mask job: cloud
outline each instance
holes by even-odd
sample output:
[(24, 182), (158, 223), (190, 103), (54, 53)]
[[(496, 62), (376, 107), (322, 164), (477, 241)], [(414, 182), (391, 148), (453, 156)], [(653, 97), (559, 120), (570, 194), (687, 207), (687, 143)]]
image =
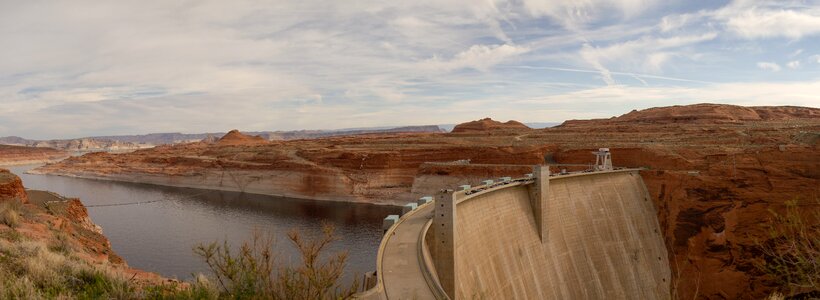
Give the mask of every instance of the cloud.
[(449, 71), (467, 68), (470, 68), (486, 72), (492, 67), (504, 61), (529, 51), (528, 47), (504, 44), (502, 45), (473, 45), (468, 49), (456, 54), (450, 59), (442, 59), (437, 56), (423, 62), (423, 67)]
[(762, 8), (755, 6), (745, 6), (741, 5), (734, 10), (730, 8), (718, 14), (718, 18), (724, 20), (729, 31), (741, 37), (748, 39), (754, 39), (778, 37), (784, 37), (792, 39), (800, 39), (806, 36), (811, 36), (820, 33), (820, 9), (816, 8), (798, 9), (766, 8)]
[[(721, 103), (751, 106), (780, 105), (791, 105), (813, 107), (817, 106), (816, 94), (820, 84), (819, 80), (788, 83), (754, 82), (715, 84), (703, 87), (692, 88), (682, 87), (651, 87), (618, 85), (593, 88), (553, 95), (536, 97), (514, 101), (516, 105), (529, 106), (527, 105), (562, 106), (566, 104), (579, 103), (586, 107), (593, 107), (597, 104), (604, 104), (616, 107), (624, 107), (623, 113), (634, 108), (646, 108), (654, 106), (663, 106), (670, 101), (679, 104), (688, 104), (708, 102), (713, 103)], [(601, 115), (598, 117), (607, 117), (612, 115)]]
[(757, 62), (757, 67), (761, 69), (770, 71), (775, 72), (781, 71), (781, 67), (776, 63), (770, 62)]
[(536, 17), (543, 16), (547, 16), (557, 21), (564, 26), (572, 30), (577, 30), (582, 28), (591, 23), (604, 19), (613, 17), (612, 12), (617, 12), (617, 17), (628, 19), (639, 15), (656, 4), (656, 0), (555, 0), (551, 1), (535, 0), (523, 0), (523, 7), (528, 14)]
[[(125, 134), (158, 131), (216, 132), (234, 128), (247, 130), (308, 129), (451, 122), (455, 118), (475, 119), (492, 110), (510, 119), (551, 120), (549, 114), (560, 112), (560, 117), (585, 117), (613, 112), (616, 108), (589, 113), (572, 104), (507, 107), (511, 101), (546, 96), (568, 99), (579, 95), (597, 103), (618, 102), (622, 94), (635, 98), (640, 91), (659, 98), (638, 97), (641, 103), (676, 104), (687, 101), (675, 93), (696, 97), (696, 91), (757, 76), (779, 82), (800, 82), (787, 72), (769, 73), (774, 68), (806, 67), (820, 60), (816, 43), (818, 7), (797, 1), (734, 1), (722, 7), (700, 7), (698, 3), (661, 8), (656, 0), (511, 0), (325, 1), (319, 0), (289, 1), (106, 1), (78, 0), (46, 4), (36, 1), (0, 2), (0, 91), (0, 135), (19, 135), (35, 138), (53, 138), (105, 134)], [(749, 70), (749, 62), (771, 62), (764, 69)], [(785, 37), (794, 41), (771, 41), (775, 37)]]
[(613, 44), (602, 47), (595, 47), (589, 44), (584, 44), (580, 51), (581, 58), (592, 67), (601, 72), (601, 76), (605, 83), (609, 85), (615, 84), (610, 71), (605, 65), (614, 65), (621, 70), (654, 73), (660, 73), (663, 67), (670, 59), (678, 54), (678, 48), (711, 40), (718, 35), (713, 32), (703, 34), (678, 36), (660, 38), (648, 36), (644, 36), (638, 39)]
[(690, 14), (678, 14), (665, 16), (660, 20), (662, 21), (658, 25), (662, 33), (663, 32), (667, 32), (679, 29), (683, 27), (687, 24), (694, 19), (694, 15)]
[(791, 69), (798, 69), (800, 66), (800, 61), (794, 60), (796, 61), (791, 61), (786, 64), (787, 67)]

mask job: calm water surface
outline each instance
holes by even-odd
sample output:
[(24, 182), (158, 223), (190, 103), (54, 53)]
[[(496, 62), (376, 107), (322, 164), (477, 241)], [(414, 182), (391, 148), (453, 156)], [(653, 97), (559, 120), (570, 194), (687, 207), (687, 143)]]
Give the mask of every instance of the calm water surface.
[[(274, 247), (284, 262), (299, 263), (298, 257), (286, 237), (287, 232), (295, 227), (308, 236), (320, 236), (323, 221), (335, 225), (340, 240), (332, 245), (331, 251), (349, 251), (345, 280), (350, 281), (353, 275), (375, 270), (375, 257), (382, 234), (381, 223), (385, 215), (399, 213), (401, 208), (375, 205), (313, 201), (238, 193), (74, 178), (45, 175), (31, 175), (24, 172), (37, 166), (12, 166), (7, 168), (22, 178), (25, 186), (30, 189), (47, 190), (69, 197), (78, 197), (87, 207), (92, 220), (103, 228), (103, 232), (110, 240), (114, 250), (126, 260), (130, 266), (181, 279), (190, 279), (194, 273), (208, 271), (200, 258), (193, 254), (192, 248), (200, 243), (225, 240), (237, 245), (251, 237), (255, 229), (272, 234), (276, 240)], [(97, 205), (157, 201), (157, 202), (133, 205), (93, 207)]]

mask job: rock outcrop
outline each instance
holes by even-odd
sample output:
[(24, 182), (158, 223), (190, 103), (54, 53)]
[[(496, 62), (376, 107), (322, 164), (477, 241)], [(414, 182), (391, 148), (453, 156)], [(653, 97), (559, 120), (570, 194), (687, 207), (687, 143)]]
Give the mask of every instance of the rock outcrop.
[[(572, 164), (553, 168), (584, 168), (595, 159), (590, 152), (599, 147), (611, 147), (615, 166), (646, 167), (642, 174), (656, 207), (667, 245), (680, 297), (690, 299), (697, 295), (706, 298), (764, 298), (775, 285), (754, 268), (754, 263), (763, 259), (754, 242), (769, 239), (761, 225), (768, 220), (769, 210), (782, 211), (785, 201), (795, 199), (812, 200), (820, 197), (820, 108), (764, 107), (739, 108), (734, 106), (695, 105), (690, 107), (662, 108), (630, 114), (617, 121), (612, 119), (569, 122), (558, 128), (497, 130), (490, 134), (434, 133), (355, 136), (307, 140), (279, 141), (247, 146), (224, 146), (201, 143), (156, 148), (125, 154), (97, 154), (71, 158), (34, 171), (50, 174), (195, 187), (202, 187), (315, 199), (400, 204), (446, 185), (477, 184), (480, 177), (522, 176), (527, 167), (480, 166), (485, 164), (528, 165), (544, 163)], [(650, 116), (650, 111), (664, 117)]]
[(19, 146), (0, 145), (0, 166), (29, 164), (53, 162), (63, 159), (69, 156), (67, 152), (50, 148), (39, 148)]
[(259, 145), (269, 142), (266, 139), (260, 136), (252, 136), (243, 134), (235, 129), (230, 131), (218, 140), (216, 141), (216, 145), (225, 146), (229, 145), (234, 146)]
[(17, 176), (5, 169), (0, 169), (0, 202), (9, 201), (19, 201), (22, 203), (28, 203), (28, 197), (26, 192), (23, 186), (21, 179)]
[(468, 122), (456, 125), (452, 131), (453, 133), (468, 132), (480, 132), (502, 130), (526, 130), (530, 128), (522, 123), (514, 120), (510, 120), (506, 122), (501, 122), (493, 120), (490, 118), (484, 118), (484, 119)]
[(572, 120), (564, 122), (561, 126), (574, 126), (590, 124), (595, 124), (599, 125), (624, 123), (629, 124), (668, 124), (672, 123), (709, 124), (737, 124), (752, 121), (784, 121), (802, 119), (820, 118), (820, 109), (788, 106), (772, 107), (746, 107), (733, 105), (713, 104), (704, 103), (691, 105), (650, 108), (643, 110), (634, 110), (626, 114), (608, 119), (586, 120)]

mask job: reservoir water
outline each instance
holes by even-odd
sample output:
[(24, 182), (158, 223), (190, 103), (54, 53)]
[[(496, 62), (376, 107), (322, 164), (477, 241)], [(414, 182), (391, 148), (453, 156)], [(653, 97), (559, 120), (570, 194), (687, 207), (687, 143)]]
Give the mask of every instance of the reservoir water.
[[(382, 235), (381, 222), (386, 215), (400, 213), (400, 208), (392, 206), (305, 200), (239, 193), (75, 178), (57, 176), (24, 174), (28, 170), (37, 166), (4, 166), (22, 178), (26, 188), (52, 191), (67, 197), (80, 198), (95, 223), (101, 226), (116, 252), (126, 260), (131, 267), (158, 273), (170, 278), (191, 279), (193, 274), (200, 272), (207, 274), (207, 265), (191, 250), (198, 244), (225, 240), (236, 246), (252, 237), (254, 230), (272, 235), (275, 240), (274, 247), (281, 261), (292, 264), (301, 263), (286, 234), (292, 229), (300, 230), (307, 237), (320, 237), (323, 221), (334, 225), (339, 240), (331, 245), (328, 253), (349, 252), (344, 281), (351, 281), (353, 275), (375, 270), (375, 258)], [(126, 205), (111, 204), (143, 203)]]

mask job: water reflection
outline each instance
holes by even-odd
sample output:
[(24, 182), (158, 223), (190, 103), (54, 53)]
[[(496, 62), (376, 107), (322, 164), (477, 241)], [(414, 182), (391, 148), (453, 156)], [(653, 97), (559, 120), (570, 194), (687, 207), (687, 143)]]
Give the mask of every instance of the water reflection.
[(230, 192), (203, 190), (63, 177), (25, 174), (32, 166), (8, 167), (22, 178), (27, 188), (53, 191), (68, 197), (79, 197), (86, 206), (93, 221), (101, 226), (116, 252), (125, 258), (132, 267), (156, 272), (166, 276), (189, 279), (192, 273), (205, 271), (205, 264), (191, 252), (195, 245), (223, 239), (236, 245), (250, 238), (254, 230), (272, 234), (277, 242), (276, 247), (284, 261), (296, 263), (295, 252), (285, 239), (287, 231), (297, 228), (309, 236), (321, 235), (321, 223), (328, 222), (336, 227), (340, 241), (332, 245), (331, 251), (346, 250), (350, 253), (346, 279), (350, 280), (352, 274), (374, 270), (376, 251), (381, 238), (381, 221), (386, 215), (398, 213), (399, 208), (364, 204), (303, 200)]

